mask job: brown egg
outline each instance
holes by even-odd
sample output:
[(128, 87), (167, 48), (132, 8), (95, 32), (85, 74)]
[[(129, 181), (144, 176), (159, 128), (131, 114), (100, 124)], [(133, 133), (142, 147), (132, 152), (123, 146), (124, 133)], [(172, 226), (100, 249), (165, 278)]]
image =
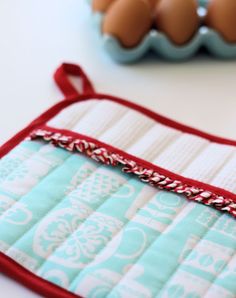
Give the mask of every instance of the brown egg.
[(154, 21), (155, 15), (155, 9), (157, 5), (160, 1), (161, 0), (147, 0), (147, 2), (148, 2), (150, 6), (151, 12), (153, 19)]
[(199, 26), (199, 18), (197, 12), (198, 6), (196, 0), (160, 0), (156, 6), (155, 17), (155, 21), (157, 29), (158, 30), (166, 34), (172, 42), (178, 45), (182, 45), (190, 41), (196, 32)]
[(92, 10), (96, 12), (102, 12), (102, 13), (106, 12), (109, 7), (115, 0), (93, 0), (92, 3)]
[(112, 35), (117, 38), (124, 47), (131, 48), (137, 46), (150, 29), (152, 22), (151, 11), (149, 3), (145, 0), (116, 0), (107, 12), (104, 18), (102, 29), (103, 33)]
[(216, 30), (220, 33), (227, 42), (234, 43), (236, 42), (236, 0), (211, 0), (208, 5), (208, 10), (205, 22), (207, 26)]
[(155, 7), (160, 0), (147, 0), (149, 3), (152, 9), (155, 9)]

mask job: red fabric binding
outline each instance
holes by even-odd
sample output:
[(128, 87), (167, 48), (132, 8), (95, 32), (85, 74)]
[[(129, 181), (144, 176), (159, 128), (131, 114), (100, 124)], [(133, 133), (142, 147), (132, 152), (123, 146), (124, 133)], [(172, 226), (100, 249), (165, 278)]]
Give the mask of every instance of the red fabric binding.
[(54, 78), (57, 84), (62, 92), (65, 96), (67, 98), (72, 96), (76, 96), (80, 95), (79, 91), (77, 90), (69, 80), (68, 75), (79, 77), (82, 79), (83, 89), (83, 94), (89, 94), (94, 93), (94, 89), (90, 81), (85, 73), (80, 66), (72, 64), (67, 63), (63, 63), (56, 71), (54, 75)]
[[(149, 117), (163, 124), (182, 131), (188, 133), (196, 135), (217, 143), (236, 146), (236, 141), (231, 140), (215, 136), (176, 122), (129, 101), (109, 95), (103, 94), (97, 94), (94, 90), (92, 85), (85, 73), (79, 66), (72, 64), (64, 63), (55, 71), (54, 79), (66, 98), (62, 101), (52, 107), (42, 114), (21, 131), (0, 147), (0, 159), (16, 146), (30, 134), (34, 129), (39, 128), (47, 123), (52, 118), (62, 110), (68, 106), (75, 103), (91, 99), (91, 98), (100, 100), (104, 98), (118, 103), (140, 112)], [(5, 255), (0, 252), (0, 271), (4, 273), (45, 297), (54, 298), (74, 298), (78, 296), (43, 279), (32, 273)], [(83, 86), (83, 92), (81, 95), (69, 81), (68, 75), (80, 76), (82, 78)], [(196, 183), (200, 187), (204, 186), (208, 188), (231, 197), (235, 200), (235, 195), (226, 191), (194, 180), (188, 179), (188, 182)], [(116, 149), (106, 144), (102, 144), (109, 149)], [(180, 176), (177, 178), (185, 180), (185, 177)], [(143, 161), (145, 166), (149, 164), (145, 161)], [(127, 153), (120, 151), (123, 155)], [(177, 174), (169, 173), (173, 176)], [(161, 171), (169, 172), (163, 169)], [(91, 139), (87, 137), (88, 140)]]
[(0, 271), (11, 278), (19, 282), (30, 289), (36, 292), (44, 297), (51, 298), (82, 298), (82, 297), (74, 294), (52, 283), (45, 280), (26, 269), (13, 260), (7, 256), (0, 252)]

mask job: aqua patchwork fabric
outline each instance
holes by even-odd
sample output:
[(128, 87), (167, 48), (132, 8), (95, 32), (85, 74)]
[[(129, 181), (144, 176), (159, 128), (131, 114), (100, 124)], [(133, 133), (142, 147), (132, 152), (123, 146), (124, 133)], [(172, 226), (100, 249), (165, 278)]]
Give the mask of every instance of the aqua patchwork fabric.
[(189, 202), (184, 197), (148, 186), (132, 176), (121, 172), (119, 168), (108, 167), (95, 162), (88, 158), (39, 141), (25, 141), (0, 160), (0, 251), (40, 277), (58, 285), (84, 297), (99, 298), (107, 297), (112, 298), (122, 297), (133, 298), (198, 298), (202, 297), (213, 298), (234, 298), (236, 293), (236, 221), (229, 215), (223, 214), (206, 206)]

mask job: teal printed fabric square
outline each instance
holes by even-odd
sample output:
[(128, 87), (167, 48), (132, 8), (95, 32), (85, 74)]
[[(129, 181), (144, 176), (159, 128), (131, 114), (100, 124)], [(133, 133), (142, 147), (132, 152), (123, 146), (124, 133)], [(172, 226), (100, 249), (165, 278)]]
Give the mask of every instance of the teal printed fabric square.
[(182, 298), (221, 297), (234, 298), (236, 291), (236, 258), (235, 254), (236, 242), (236, 226), (234, 218), (202, 205), (188, 202), (183, 196), (160, 190), (143, 183), (134, 177), (124, 173), (119, 169), (99, 164), (86, 157), (37, 141), (25, 141), (20, 144), (0, 161), (0, 251), (38, 276), (84, 297), (99, 298), (107, 297), (112, 298), (122, 297), (133, 298)]

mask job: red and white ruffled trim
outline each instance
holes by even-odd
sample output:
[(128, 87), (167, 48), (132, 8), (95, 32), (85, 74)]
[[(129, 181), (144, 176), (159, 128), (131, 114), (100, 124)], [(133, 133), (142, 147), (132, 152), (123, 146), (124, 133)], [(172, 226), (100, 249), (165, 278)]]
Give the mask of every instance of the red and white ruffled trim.
[(38, 129), (31, 133), (29, 138), (32, 140), (37, 138), (41, 138), (46, 141), (51, 143), (56, 146), (59, 146), (69, 151), (77, 151), (85, 154), (89, 157), (97, 161), (107, 165), (117, 166), (121, 166), (123, 172), (130, 173), (137, 175), (142, 182), (145, 182), (160, 189), (167, 190), (179, 194), (185, 195), (189, 200), (201, 203), (205, 205), (210, 206), (218, 210), (227, 212), (235, 217), (236, 217), (236, 203), (231, 199), (197, 187), (184, 183), (179, 180), (175, 180), (165, 175), (160, 174), (155, 170), (141, 166), (136, 162), (130, 159), (128, 159), (119, 154), (111, 152), (105, 148), (99, 146), (92, 142), (63, 134), (58, 132), (54, 132), (46, 130)]

